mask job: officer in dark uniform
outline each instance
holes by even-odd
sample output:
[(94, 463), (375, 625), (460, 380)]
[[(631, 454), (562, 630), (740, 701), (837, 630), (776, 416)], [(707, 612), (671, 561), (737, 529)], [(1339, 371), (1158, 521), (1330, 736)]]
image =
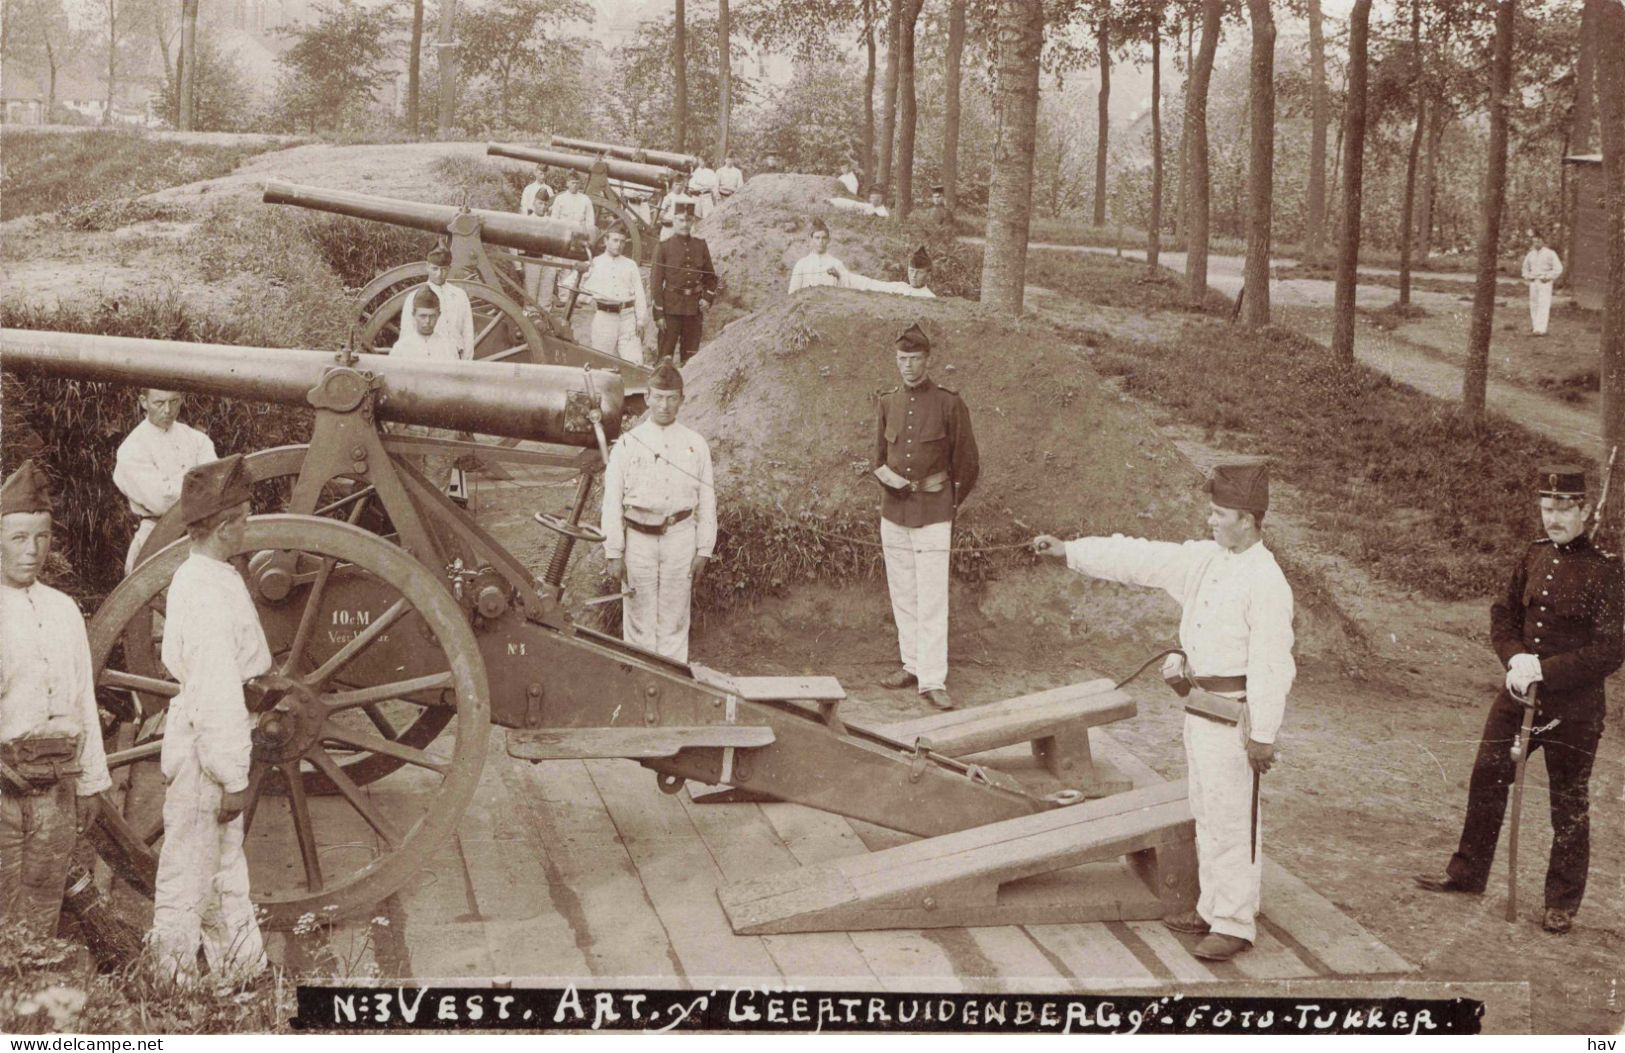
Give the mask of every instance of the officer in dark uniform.
[(650, 275), (652, 313), (659, 330), (659, 357), (672, 356), (680, 341), (681, 357), (674, 360), (680, 365), (697, 354), (700, 343), (704, 310), (709, 309), (716, 296), (718, 281), (707, 243), (694, 235), (695, 209), (692, 202), (680, 202), (677, 207), (676, 232), (657, 247)]
[(930, 186), (931, 200), (929, 217), (932, 222), (944, 226), (953, 226), (952, 214), (947, 205), (944, 194), (945, 186), (940, 183), (935, 183)]
[(1492, 643), (1508, 670), (1505, 687), (1490, 710), (1471, 777), (1468, 806), (1459, 846), (1443, 875), (1418, 875), (1417, 884), (1430, 891), (1479, 894), (1486, 886), (1516, 767), (1510, 750), (1518, 736), (1531, 684), (1540, 685), (1530, 750), (1543, 749), (1549, 780), (1553, 839), (1544, 892), (1544, 929), (1556, 933), (1569, 932), (1584, 892), (1589, 864), (1589, 780), (1605, 717), (1604, 679), (1625, 661), (1625, 577), (1618, 557), (1595, 548), (1585, 532), (1591, 509), (1582, 468), (1561, 465), (1541, 470), (1540, 511), (1547, 536), (1532, 543), (1516, 564), (1506, 593), (1492, 606)]
[(879, 683), (888, 689), (915, 686), (930, 705), (943, 710), (956, 708), (945, 688), (947, 668), (949, 565), (953, 521), (958, 507), (968, 498), (979, 476), (979, 456), (967, 408), (958, 393), (934, 383), (928, 375), (931, 342), (916, 323), (896, 339), (896, 361), (903, 385), (879, 398), (874, 475), (883, 485), (881, 536), (894, 618), (898, 627), (901, 667)]

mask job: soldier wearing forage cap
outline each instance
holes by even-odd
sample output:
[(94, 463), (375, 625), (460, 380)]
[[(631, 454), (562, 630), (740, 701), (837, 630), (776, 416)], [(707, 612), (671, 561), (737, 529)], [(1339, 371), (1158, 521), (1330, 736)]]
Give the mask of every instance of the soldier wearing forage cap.
[(217, 459), (213, 443), (206, 434), (177, 420), (184, 401), (183, 393), (149, 387), (137, 397), (145, 418), (129, 433), (117, 450), (112, 482), (126, 498), (139, 523), (126, 554), (125, 573), (133, 571), (141, 551), (160, 518), (177, 502), (184, 474), (196, 465)]
[(683, 399), (683, 377), (669, 360), (663, 360), (649, 379), (647, 419), (623, 435), (613, 447), (605, 473), (601, 523), (610, 575), (631, 589), (623, 604), (623, 638), (629, 643), (682, 663), (687, 661), (691, 588), (700, 580), (715, 548), (717, 525), (713, 470), (708, 445), (702, 436), (676, 421)]
[(51, 547), (52, 505), (42, 472), (29, 460), (0, 486), (0, 922), (19, 923), (39, 936), (54, 936), (76, 839), (93, 814), (94, 795), (110, 787), (94, 693), (91, 657), (83, 618), (71, 598), (37, 580)]
[[(522, 192), (518, 211), (521, 215), (545, 219), (555, 194), (546, 181), (547, 166), (538, 164), (533, 179)], [(532, 302), (538, 302), (541, 287), (543, 271), (548, 269), (541, 264), (527, 263), (523, 265), (525, 292)]]
[[(1510, 750), (1519, 736), (1525, 706), (1536, 705), (1530, 749), (1543, 749), (1548, 776), (1553, 839), (1545, 883), (1543, 927), (1554, 934), (1568, 932), (1584, 893), (1589, 865), (1589, 780), (1605, 717), (1605, 679), (1625, 661), (1625, 579), (1618, 556), (1596, 549), (1585, 532), (1591, 508), (1583, 468), (1558, 466), (1540, 470), (1539, 509), (1546, 536), (1531, 543), (1514, 564), (1507, 589), (1490, 610), (1492, 643), (1506, 669), (1505, 684), (1489, 711), (1471, 777), (1467, 810), (1459, 844), (1443, 875), (1419, 875), (1415, 881), (1428, 891), (1480, 894), (1486, 887), (1516, 766)], [(1535, 700), (1528, 697), (1534, 683), (1541, 684)]]
[(880, 528), (892, 608), (898, 631), (901, 668), (880, 682), (885, 688), (917, 687), (922, 697), (936, 709), (955, 708), (946, 689), (950, 550), (954, 517), (975, 486), (979, 473), (979, 457), (968, 410), (958, 394), (929, 378), (930, 341), (917, 323), (897, 338), (895, 357), (903, 385), (879, 398), (874, 475), (883, 485)]
[(1181, 602), (1180, 654), (1170, 655), (1163, 674), (1186, 699), (1185, 741), (1190, 805), (1195, 820), (1200, 896), (1195, 910), (1163, 919), (1173, 931), (1203, 935), (1193, 953), (1209, 960), (1224, 960), (1252, 947), (1260, 896), (1261, 858), (1258, 848), (1258, 778), (1273, 765), (1275, 742), (1295, 674), (1292, 592), (1271, 552), (1263, 543), (1261, 525), (1268, 506), (1268, 468), (1259, 460), (1217, 464), (1207, 485), (1211, 500), (1207, 522), (1213, 539), (1176, 544), (1114, 535), (1066, 541), (1044, 534), (1032, 542), (1039, 554), (1065, 559), (1070, 569), (1105, 580), (1162, 589)]
[(792, 294), (804, 288), (843, 285), (848, 271), (842, 260), (828, 253), (830, 233), (826, 223), (820, 217), (812, 220), (810, 237), (812, 252), (798, 260), (793, 267), (788, 291)]
[(889, 282), (876, 280), (854, 272), (848, 272), (841, 282), (844, 287), (867, 291), (888, 293), (923, 298), (935, 298), (935, 294), (926, 285), (931, 273), (932, 259), (923, 243), (908, 257), (906, 272), (907, 280), (902, 282)]
[(272, 659), (256, 608), (243, 579), (228, 560), (243, 549), (249, 507), (250, 477), (240, 454), (197, 467), (186, 475), (179, 504), (191, 541), (190, 553), (175, 573), (168, 590), (161, 661), (181, 685), (168, 710), (160, 764), (167, 786), (163, 808), (164, 836), (158, 863), (150, 944), (161, 970), (186, 984), (195, 981), (197, 951), (201, 943), (212, 972), (221, 979), (240, 980), (257, 974), (266, 967), (262, 939), (250, 900), (242, 814), (249, 780), (251, 719), (245, 701), (244, 682), (269, 671)]
[(703, 312), (710, 307), (717, 294), (718, 279), (707, 243), (694, 235), (695, 207), (690, 201), (677, 205), (675, 234), (657, 247), (650, 275), (650, 293), (654, 318), (660, 331), (658, 354), (663, 359), (681, 353), (675, 361), (680, 365), (697, 354), (702, 334)]
[[(439, 312), (434, 333), (455, 347), (455, 357), (462, 360), (475, 359), (475, 328), (470, 298), (465, 290), (448, 280), (453, 260), (450, 251), (443, 246), (436, 246), (427, 256), (427, 287), (434, 293)], [(408, 338), (411, 320), (420, 296), (420, 287), (409, 292), (403, 304), (400, 331), (403, 338)]]
[(940, 225), (951, 226), (953, 222), (952, 214), (947, 205), (944, 194), (945, 186), (940, 183), (935, 183), (930, 186), (931, 200), (929, 217), (932, 222)]

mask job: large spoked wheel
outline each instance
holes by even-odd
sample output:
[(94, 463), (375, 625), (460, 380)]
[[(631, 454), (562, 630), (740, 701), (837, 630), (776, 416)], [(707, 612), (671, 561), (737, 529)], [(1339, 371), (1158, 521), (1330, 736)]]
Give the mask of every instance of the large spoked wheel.
[[(361, 713), (384, 738), (418, 750), (426, 747), (452, 722), (453, 710), (442, 706), (420, 707), (407, 702), (389, 701), (365, 706)], [(309, 447), (291, 446), (257, 452), (245, 458), (245, 466), (252, 480), (254, 510), (265, 512), (288, 512), (293, 484), (300, 472)], [(374, 490), (362, 482), (338, 478), (324, 488), (313, 514), (358, 525), (389, 540), (394, 531)], [(152, 617), (132, 617), (121, 639), (124, 667), (145, 676), (158, 676), (163, 668), (158, 654), (160, 622)], [(360, 751), (335, 755), (346, 776), (364, 786), (399, 768), (405, 762), (395, 756)], [(177, 508), (160, 520), (140, 553), (142, 563), (185, 534), (185, 525)], [(339, 790), (322, 771), (306, 770), (303, 789), (310, 795), (329, 795)], [(137, 692), (140, 713), (149, 716), (167, 704), (165, 699)], [(153, 602), (160, 609), (164, 598), (160, 592)], [(270, 792), (284, 792), (278, 783)]]
[[(344, 915), (369, 908), (401, 887), (450, 836), (476, 789), (489, 735), (489, 698), (485, 671), (466, 615), (434, 575), (399, 548), (349, 523), (307, 516), (272, 515), (250, 519), (241, 553), (248, 558), (247, 586), (254, 597), (285, 693), (273, 709), (256, 717), (244, 821), (254, 899), (274, 928), (291, 926), (305, 913)], [(114, 653), (133, 621), (150, 622), (155, 601), (186, 557), (187, 545), (173, 545), (148, 560), (114, 590), (89, 627), (97, 685), (173, 700), (180, 687), (165, 671)], [(149, 889), (163, 828), (134, 830), (109, 808), (102, 809), (94, 842), (119, 874)], [(427, 749), (391, 740), (369, 725), (365, 710), (382, 702), (451, 710), (455, 734)], [(364, 787), (348, 774), (342, 758), (367, 755), (399, 761), (400, 771)], [(161, 754), (162, 731), (108, 758), (114, 770)], [(305, 790), (315, 775), (327, 779), (337, 793), (318, 798)], [(267, 558), (278, 551), (294, 555), (292, 573)]]
[[(478, 281), (458, 279), (451, 282), (468, 293), (474, 319), (476, 360), (500, 362), (529, 352), (539, 362), (543, 347), (541, 333), (518, 302), (499, 290)], [(381, 354), (388, 354), (401, 334), (401, 312), (407, 296), (427, 275), (399, 280), (370, 295), (366, 289), (358, 299), (363, 311), (357, 342), (362, 349)]]

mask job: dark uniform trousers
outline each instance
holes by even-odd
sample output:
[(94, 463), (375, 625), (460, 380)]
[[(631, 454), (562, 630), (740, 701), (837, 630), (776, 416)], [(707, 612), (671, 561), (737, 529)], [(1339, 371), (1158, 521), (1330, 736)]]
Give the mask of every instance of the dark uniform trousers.
[(699, 348), (703, 324), (703, 308), (709, 307), (717, 295), (718, 280), (706, 241), (690, 235), (675, 234), (657, 245), (650, 276), (650, 296), (655, 317), (663, 321), (658, 346), (660, 356), (665, 357), (681, 346), (681, 357), (676, 360), (678, 365), (694, 356)]
[[(1575, 912), (1583, 899), (1589, 864), (1589, 780), (1602, 732), (1606, 707), (1603, 680), (1625, 660), (1625, 583), (1618, 558), (1600, 551), (1583, 537), (1561, 547), (1544, 540), (1534, 543), (1516, 566), (1505, 595), (1492, 606), (1492, 639), (1503, 664), (1519, 653), (1537, 654), (1543, 667), (1530, 752), (1541, 751), (1548, 775), (1553, 838), (1545, 885), (1545, 907)], [(1459, 845), (1447, 868), (1450, 876), (1470, 890), (1486, 888), (1515, 772), (1510, 750), (1519, 733), (1524, 707), (1503, 690), (1488, 713), (1470, 782), (1468, 807)]]

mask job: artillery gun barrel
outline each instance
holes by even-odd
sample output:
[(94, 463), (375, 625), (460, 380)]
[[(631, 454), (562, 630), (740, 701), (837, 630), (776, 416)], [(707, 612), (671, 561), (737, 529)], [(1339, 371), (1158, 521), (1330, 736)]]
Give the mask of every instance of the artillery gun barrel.
[(702, 159), (694, 155), (574, 138), (553, 134), (550, 138), (550, 145), (593, 154), (606, 153), (611, 156), (648, 164), (662, 165), (681, 170), (688, 170), (701, 166)]
[[(464, 210), (452, 205), (438, 205), (303, 185), (273, 180), (266, 183), (262, 200), (269, 204), (286, 204), (444, 234)], [(591, 259), (590, 245), (597, 232), (591, 228), (562, 221), (470, 208), (467, 212), (480, 221), (480, 236), (483, 241), (529, 254), (584, 260)]]
[[(515, 144), (487, 143), (487, 154), (589, 173), (599, 159), (594, 156)], [(611, 158), (604, 161), (610, 178), (652, 189), (664, 188), (668, 178), (678, 174), (664, 166)]]
[[(590, 375), (578, 368), (501, 362), (438, 362), (367, 354), (358, 356), (353, 368), (376, 379), (375, 415), (382, 420), (581, 447), (597, 445), (586, 411), (596, 403), (607, 437), (617, 436), (622, 418), (623, 384), (618, 373), (597, 370)], [(8, 372), (115, 383), (292, 405), (306, 405), (326, 373), (340, 364), (333, 354), (317, 351), (184, 342), (6, 328), (0, 331), (0, 351)], [(341, 385), (330, 385), (321, 394), (330, 399)]]

